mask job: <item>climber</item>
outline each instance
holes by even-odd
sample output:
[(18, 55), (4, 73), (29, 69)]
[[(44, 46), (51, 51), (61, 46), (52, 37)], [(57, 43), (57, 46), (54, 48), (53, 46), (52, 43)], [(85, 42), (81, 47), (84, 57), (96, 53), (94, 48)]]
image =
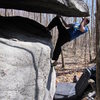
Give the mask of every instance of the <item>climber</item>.
[[(65, 43), (70, 41), (87, 32), (88, 30), (87, 24), (89, 23), (89, 19), (87, 18), (82, 18), (82, 19), (81, 23), (79, 23), (67, 24), (61, 16), (57, 16), (54, 18), (53, 19), (46, 28), (48, 31), (49, 31), (56, 26), (57, 26), (58, 31), (59, 33), (55, 49), (54, 48), (53, 56), (52, 61), (53, 59), (53, 66), (56, 66), (57, 65), (57, 61), (61, 52), (61, 46), (65, 44)], [(66, 27), (69, 27), (67, 30)]]

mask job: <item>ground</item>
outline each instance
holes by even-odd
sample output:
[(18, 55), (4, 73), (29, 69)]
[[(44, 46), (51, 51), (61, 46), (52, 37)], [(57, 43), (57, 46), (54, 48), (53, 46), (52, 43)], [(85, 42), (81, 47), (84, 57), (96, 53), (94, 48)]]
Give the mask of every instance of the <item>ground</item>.
[(89, 63), (89, 61), (88, 60), (84, 60), (84, 57), (80, 56), (82, 57), (71, 55), (73, 54), (68, 54), (66, 58), (66, 52), (64, 52), (64, 56), (65, 66), (63, 69), (62, 66), (61, 56), (59, 57), (58, 64), (59, 65), (55, 66), (57, 78), (56, 80), (57, 84), (59, 82), (73, 82), (73, 79), (75, 75), (76, 75), (78, 79), (79, 79), (82, 74), (82, 71), (87, 67), (94, 65), (96, 63)]

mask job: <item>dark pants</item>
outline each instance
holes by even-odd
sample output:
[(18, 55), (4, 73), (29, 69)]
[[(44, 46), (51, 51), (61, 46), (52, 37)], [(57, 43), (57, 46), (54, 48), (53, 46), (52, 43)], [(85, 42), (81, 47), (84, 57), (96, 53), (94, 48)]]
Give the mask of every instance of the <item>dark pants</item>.
[(50, 23), (48, 26), (49, 31), (50, 30), (56, 26), (57, 26), (59, 34), (58, 37), (57, 41), (56, 46), (53, 53), (53, 58), (51, 59), (55, 60), (58, 60), (59, 56), (61, 52), (61, 46), (65, 44), (66, 42), (70, 41), (70, 36), (67, 30), (63, 25), (60, 20), (59, 17), (55, 17)]

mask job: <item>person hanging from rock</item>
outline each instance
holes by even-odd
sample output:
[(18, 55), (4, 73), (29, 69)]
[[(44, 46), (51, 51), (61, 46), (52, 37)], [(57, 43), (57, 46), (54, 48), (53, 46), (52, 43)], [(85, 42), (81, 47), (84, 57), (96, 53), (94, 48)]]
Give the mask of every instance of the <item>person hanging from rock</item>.
[[(53, 62), (53, 66), (56, 66), (57, 65), (57, 61), (61, 52), (61, 46), (63, 46), (66, 42), (70, 42), (72, 40), (85, 33), (88, 31), (88, 27), (87, 24), (89, 24), (89, 19), (87, 18), (82, 18), (82, 19), (81, 23), (76, 23), (78, 22), (71, 24), (67, 24), (62, 17), (57, 15), (57, 16), (53, 18), (53, 19), (46, 28), (48, 31), (49, 31), (55, 27), (56, 26), (57, 26), (58, 32), (59, 32), (57, 41), (53, 54), (53, 59), (52, 57)], [(68, 29), (65, 27), (70, 27)]]

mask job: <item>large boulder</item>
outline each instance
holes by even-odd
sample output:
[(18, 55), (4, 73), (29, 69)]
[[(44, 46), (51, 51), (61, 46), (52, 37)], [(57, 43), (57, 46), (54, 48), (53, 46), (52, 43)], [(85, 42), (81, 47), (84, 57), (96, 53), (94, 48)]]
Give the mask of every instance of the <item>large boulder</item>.
[(53, 100), (53, 98), (55, 91), (55, 82), (56, 78), (55, 71), (53, 67), (51, 67), (51, 62), (50, 64), (52, 46), (51, 43), (50, 33), (45, 30), (45, 27), (34, 21), (30, 20), (26, 18), (16, 17), (8, 17), (10, 18), (4, 17), (0, 17), (0, 100)]
[(84, 0), (9, 0), (11, 1), (7, 0), (0, 0), (0, 8), (4, 8), (15, 9), (24, 10), (34, 12), (45, 13), (49, 13), (58, 14), (71, 17), (82, 17), (89, 16), (89, 10), (87, 4), (82, 1)]

